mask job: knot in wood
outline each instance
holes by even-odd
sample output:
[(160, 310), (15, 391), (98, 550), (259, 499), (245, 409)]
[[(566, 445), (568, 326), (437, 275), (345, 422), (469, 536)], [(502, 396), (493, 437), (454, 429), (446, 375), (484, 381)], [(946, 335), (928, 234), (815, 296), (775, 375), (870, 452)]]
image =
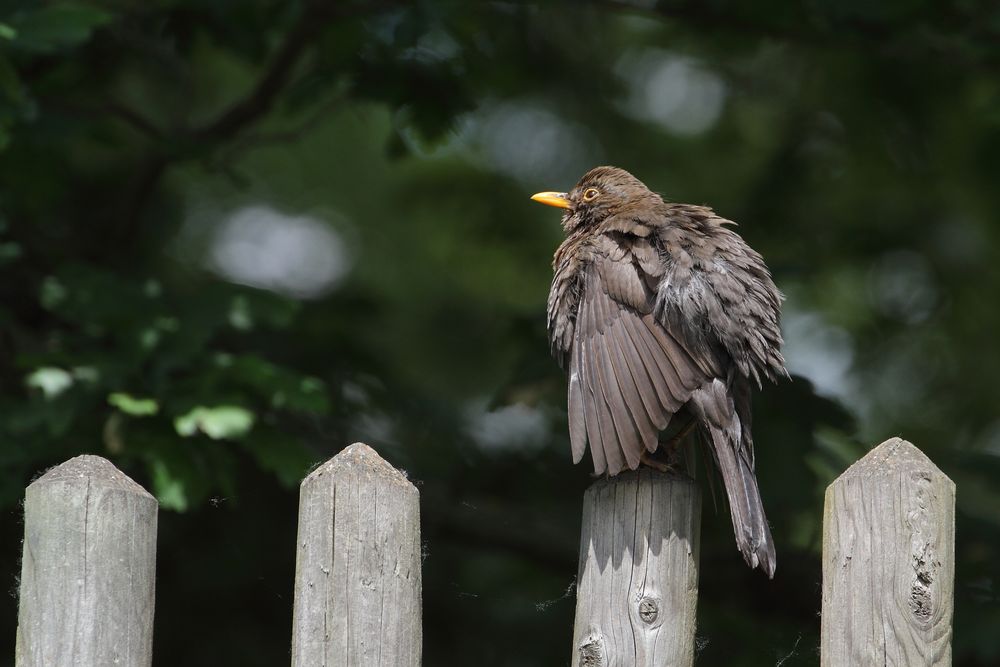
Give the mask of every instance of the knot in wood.
[(579, 667), (605, 667), (607, 663), (605, 656), (604, 644), (603, 637), (599, 634), (593, 634), (584, 639), (579, 648)]
[(654, 599), (646, 597), (641, 600), (639, 604), (639, 615), (642, 620), (647, 623), (653, 623), (657, 618), (659, 609), (657, 603)]

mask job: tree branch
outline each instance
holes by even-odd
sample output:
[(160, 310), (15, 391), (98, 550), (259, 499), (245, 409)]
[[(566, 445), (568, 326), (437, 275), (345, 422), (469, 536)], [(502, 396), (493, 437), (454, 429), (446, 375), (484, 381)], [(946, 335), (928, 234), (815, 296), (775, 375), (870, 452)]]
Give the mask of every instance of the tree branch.
[[(322, 26), (322, 20), (309, 6), (285, 36), (264, 73), (247, 95), (206, 125), (191, 132), (189, 136), (200, 142), (217, 142), (227, 140), (246, 126), (254, 122), (270, 110), (276, 97), (287, 85), (290, 77), (312, 39)], [(122, 225), (130, 224), (140, 217), (161, 178), (171, 164), (185, 157), (184, 153), (164, 153), (161, 147), (157, 147), (144, 158), (127, 205)], [(119, 116), (138, 127), (148, 125), (143, 122), (136, 125), (137, 114), (122, 114), (119, 108)], [(159, 135), (159, 131), (149, 125), (154, 134)]]
[(269, 111), (279, 93), (286, 87), (290, 76), (310, 42), (322, 25), (321, 16), (307, 8), (286, 35), (278, 48), (267, 69), (247, 96), (233, 105), (214, 120), (195, 130), (193, 134), (200, 139), (218, 140), (228, 138)]
[(220, 162), (227, 163), (232, 161), (245, 152), (268, 145), (278, 143), (287, 143), (296, 141), (329, 117), (330, 112), (338, 106), (344, 99), (346, 95), (338, 94), (318, 106), (296, 125), (284, 130), (269, 132), (257, 132), (249, 131), (239, 138), (220, 157)]
[[(331, 18), (343, 18), (362, 13), (378, 13), (396, 5), (395, 0), (367, 4), (359, 3), (347, 9), (338, 8), (318, 1), (305, 3), (306, 7), (280, 43), (261, 77), (247, 94), (214, 119), (178, 138), (192, 140), (197, 144), (224, 142), (268, 113), (278, 97), (288, 86), (294, 72), (315, 37)], [(184, 152), (165, 152), (159, 147), (144, 158), (144, 166), (128, 208), (130, 222), (140, 215), (159, 180), (171, 164), (188, 157)], [(150, 134), (159, 133), (155, 127), (136, 114), (128, 113), (127, 109), (117, 109), (117, 116)], [(163, 139), (168, 140), (172, 137), (161, 132)]]
[(41, 96), (37, 99), (47, 107), (73, 115), (90, 117), (109, 116), (117, 119), (152, 140), (159, 141), (164, 138), (163, 132), (151, 121), (138, 112), (116, 100), (109, 100), (95, 105), (89, 104), (80, 104), (47, 96)]

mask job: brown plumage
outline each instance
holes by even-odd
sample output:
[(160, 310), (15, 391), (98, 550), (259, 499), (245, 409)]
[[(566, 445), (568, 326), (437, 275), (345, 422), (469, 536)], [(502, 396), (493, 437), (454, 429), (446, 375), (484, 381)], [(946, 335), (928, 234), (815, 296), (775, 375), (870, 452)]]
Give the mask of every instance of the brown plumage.
[(651, 454), (659, 447), (659, 435), (679, 412), (694, 416), (712, 452), (727, 492), (737, 544), (747, 562), (774, 576), (775, 550), (757, 487), (751, 429), (750, 385), (787, 375), (781, 353), (780, 295), (761, 256), (708, 207), (666, 202), (626, 171), (610, 166), (591, 169), (569, 193), (538, 193), (536, 200), (566, 209), (562, 223), (568, 237), (554, 254), (554, 276), (548, 301), (548, 330), (553, 354), (569, 375), (568, 400), (569, 429), (574, 462), (580, 462), (588, 442), (596, 472), (612, 474), (638, 467), (645, 451)]

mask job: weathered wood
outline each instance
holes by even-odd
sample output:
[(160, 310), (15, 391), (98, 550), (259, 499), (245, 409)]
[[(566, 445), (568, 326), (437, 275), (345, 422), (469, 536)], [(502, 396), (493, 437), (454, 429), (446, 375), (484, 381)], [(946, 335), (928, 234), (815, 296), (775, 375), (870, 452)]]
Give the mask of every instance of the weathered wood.
[(78, 456), (52, 469), (27, 487), (25, 497), (25, 526), (16, 648), (17, 667), (54, 667), (88, 665), (113, 665), (127, 667), (148, 667), (152, 660), (157, 502), (149, 493), (100, 456)]
[(700, 528), (700, 495), (693, 480), (645, 469), (596, 482), (585, 492), (572, 667), (661, 667), (688, 666), (693, 664)]
[(915, 666), (950, 665), (954, 582), (954, 520), (955, 486), (915, 445), (894, 437), (878, 446), (848, 469), (828, 487), (825, 498), (823, 554), (822, 667)]
[(292, 667), (407, 667), (420, 665), (422, 645), (421, 606), (421, 549), (419, 527), (419, 494), (414, 485), (365, 444), (355, 443), (310, 474), (301, 484), (293, 622)]

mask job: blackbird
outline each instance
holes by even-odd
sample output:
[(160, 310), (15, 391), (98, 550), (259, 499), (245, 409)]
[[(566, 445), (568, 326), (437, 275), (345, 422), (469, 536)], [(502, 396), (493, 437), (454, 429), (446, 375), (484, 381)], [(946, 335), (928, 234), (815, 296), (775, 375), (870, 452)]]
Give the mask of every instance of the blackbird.
[[(762, 258), (709, 207), (667, 202), (631, 174), (619, 168), (604, 166), (591, 169), (569, 193), (540, 192), (531, 199), (565, 209), (562, 222), (567, 237), (554, 254), (554, 275), (547, 304), (547, 323), (552, 353), (568, 375), (568, 419), (573, 458), (578, 464), (589, 442), (595, 472), (613, 475), (644, 463), (658, 467), (654, 452), (673, 447), (695, 424), (712, 453), (726, 488), (737, 545), (748, 564), (773, 577), (777, 557), (757, 486), (751, 425), (751, 385), (787, 375), (781, 351), (780, 295)], [(681, 427), (671, 442), (660, 445), (660, 434), (672, 423)]]

